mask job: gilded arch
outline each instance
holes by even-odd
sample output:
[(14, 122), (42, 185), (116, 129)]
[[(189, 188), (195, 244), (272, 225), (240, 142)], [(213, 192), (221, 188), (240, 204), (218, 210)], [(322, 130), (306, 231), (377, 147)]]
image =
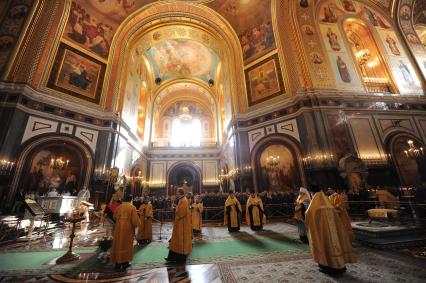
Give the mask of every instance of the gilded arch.
[(124, 72), (121, 71), (126, 64), (126, 48), (131, 45), (132, 41), (140, 37), (147, 32), (157, 27), (174, 24), (188, 25), (195, 26), (208, 32), (216, 36), (216, 38), (222, 42), (226, 53), (227, 62), (234, 62), (229, 69), (231, 80), (231, 89), (233, 105), (233, 112), (244, 111), (247, 106), (244, 76), (242, 71), (243, 62), (240, 44), (237, 36), (230, 25), (219, 15), (208, 7), (199, 4), (179, 2), (174, 4), (166, 3), (150, 4), (135, 12), (130, 16), (121, 24), (113, 41), (111, 48), (112, 52), (107, 70), (107, 75), (112, 83), (107, 83), (104, 87), (104, 92), (108, 93), (105, 103), (107, 109), (112, 109), (119, 110), (121, 93), (123, 85), (119, 82), (124, 80)]

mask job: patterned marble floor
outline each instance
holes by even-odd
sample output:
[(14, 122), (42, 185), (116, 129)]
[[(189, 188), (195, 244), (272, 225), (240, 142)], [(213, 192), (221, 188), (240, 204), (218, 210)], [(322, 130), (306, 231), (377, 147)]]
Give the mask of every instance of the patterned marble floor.
[[(54, 267), (50, 270), (42, 274), (23, 274), (18, 273), (5, 275), (0, 273), (0, 282), (165, 282), (309, 282), (426, 282), (426, 260), (413, 258), (401, 252), (384, 252), (362, 247), (355, 247), (358, 257), (358, 263), (347, 265), (348, 271), (339, 277), (331, 277), (319, 272), (306, 247), (301, 252), (293, 253), (264, 253), (260, 255), (244, 255), (212, 260), (196, 260), (185, 266), (167, 266), (156, 268), (142, 268), (137, 266), (131, 267), (126, 273), (117, 273), (108, 269), (89, 272), (83, 268), (79, 271), (75, 269), (71, 272), (65, 272), (55, 271)], [(56, 249), (62, 251), (67, 245), (68, 230), (58, 231), (47, 239), (30, 243), (19, 243), (1, 248), (0, 252), (16, 252), (41, 251)], [(252, 238), (273, 237), (279, 238), (295, 234), (296, 230), (294, 226), (283, 223), (274, 223), (265, 226), (265, 232), (255, 233), (247, 227), (242, 227), (242, 232), (231, 239), (243, 241)], [(95, 247), (97, 239), (102, 237), (105, 232), (105, 227), (98, 227), (91, 230), (84, 227), (77, 232), (76, 245), (81, 248)], [(194, 239), (195, 242), (214, 242), (227, 241), (232, 237), (223, 226), (212, 225), (203, 229), (203, 235)], [(161, 226), (161, 238), (159, 225), (154, 227), (154, 234), (155, 244), (161, 244), (169, 240), (172, 227), (169, 223)]]

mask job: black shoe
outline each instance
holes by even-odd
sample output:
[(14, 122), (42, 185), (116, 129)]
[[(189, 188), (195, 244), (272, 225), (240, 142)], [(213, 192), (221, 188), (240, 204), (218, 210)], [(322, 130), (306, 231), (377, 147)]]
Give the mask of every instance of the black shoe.
[(131, 263), (129, 262), (125, 262), (127, 263), (123, 263), (122, 267), (123, 265), (123, 269), (127, 269), (127, 268), (131, 267)]

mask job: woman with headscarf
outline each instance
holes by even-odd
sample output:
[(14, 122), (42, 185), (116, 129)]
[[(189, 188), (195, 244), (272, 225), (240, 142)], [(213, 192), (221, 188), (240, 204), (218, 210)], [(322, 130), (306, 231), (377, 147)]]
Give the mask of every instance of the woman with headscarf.
[(302, 243), (308, 243), (308, 239), (305, 224), (305, 212), (309, 205), (311, 201), (311, 197), (309, 192), (306, 188), (302, 187), (301, 187), (299, 191), (299, 195), (296, 200), (295, 205), (295, 211), (294, 218), (296, 221), (298, 229), (299, 235), (299, 240), (297, 240), (297, 242)]

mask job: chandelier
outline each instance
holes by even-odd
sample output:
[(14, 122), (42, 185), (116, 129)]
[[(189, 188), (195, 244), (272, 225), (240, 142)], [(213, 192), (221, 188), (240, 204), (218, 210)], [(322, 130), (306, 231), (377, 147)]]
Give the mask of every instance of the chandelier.
[(51, 158), (51, 160), (49, 166), (49, 167), (53, 169), (62, 170), (68, 167), (69, 163), (69, 160), (65, 160), (65, 158), (64, 157), (60, 157), (58, 158)]
[(267, 166), (271, 169), (277, 168), (280, 163), (280, 158), (277, 154), (277, 156), (271, 156), (273, 155), (266, 157), (266, 162)]
[(412, 140), (407, 140), (408, 148), (407, 150), (404, 150), (404, 152), (407, 158), (416, 158), (420, 157), (424, 155), (424, 152), (423, 147), (421, 147), (417, 148), (414, 144), (414, 141)]

